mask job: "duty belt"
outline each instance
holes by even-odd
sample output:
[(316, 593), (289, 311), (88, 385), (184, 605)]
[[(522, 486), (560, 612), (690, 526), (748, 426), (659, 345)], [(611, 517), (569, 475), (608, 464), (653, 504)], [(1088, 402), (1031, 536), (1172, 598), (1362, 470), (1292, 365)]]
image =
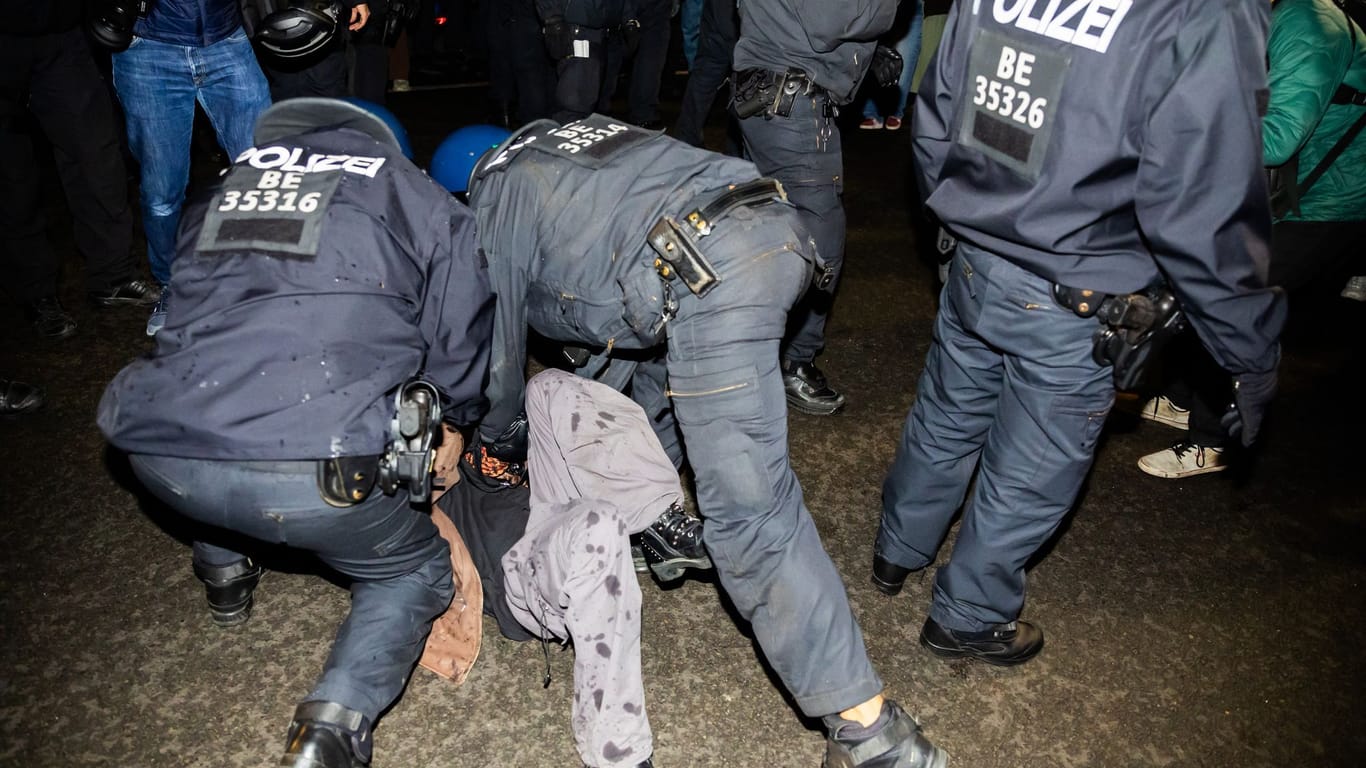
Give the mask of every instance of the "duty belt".
[(669, 215), (662, 216), (648, 232), (647, 240), (657, 254), (654, 265), (661, 277), (668, 281), (680, 278), (692, 293), (700, 298), (710, 292), (721, 279), (719, 275), (697, 246), (698, 241), (712, 233), (714, 224), (736, 208), (743, 206), (755, 206), (787, 201), (787, 196), (780, 182), (773, 179), (762, 178), (741, 184), (729, 186), (726, 190), (690, 208), (680, 221)]
[(761, 69), (749, 69), (735, 73), (734, 88), (732, 103), (736, 116), (742, 120), (762, 113), (767, 120), (775, 116), (789, 117), (797, 96), (806, 96), (821, 100), (820, 107), (825, 118), (837, 116), (839, 110), (829, 97), (829, 92), (812, 81), (802, 70), (790, 69), (783, 72), (777, 72)]

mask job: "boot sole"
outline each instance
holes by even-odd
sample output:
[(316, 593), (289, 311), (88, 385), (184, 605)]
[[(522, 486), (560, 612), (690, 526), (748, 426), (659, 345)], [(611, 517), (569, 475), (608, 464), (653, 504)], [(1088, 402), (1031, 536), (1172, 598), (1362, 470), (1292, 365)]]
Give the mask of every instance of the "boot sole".
[(841, 411), (845, 407), (845, 403), (841, 402), (832, 406), (817, 406), (804, 401), (788, 397), (787, 401), (790, 408), (808, 415), (823, 416), (833, 415)]
[(710, 570), (715, 568), (709, 558), (688, 558), (684, 559), (678, 559), (649, 564), (648, 569), (662, 582), (668, 582), (676, 580), (682, 577), (687, 569)]
[(1027, 656), (1017, 657), (1002, 657), (960, 648), (949, 648), (936, 645), (929, 641), (922, 632), (919, 640), (921, 645), (932, 654), (940, 658), (951, 659), (968, 657), (977, 659), (992, 666), (1008, 667), (1021, 665), (1033, 659), (1042, 649), (1042, 645), (1035, 651)]
[(870, 577), (871, 584), (880, 592), (888, 596), (896, 596), (904, 589), (905, 580), (895, 583), (887, 582), (879, 579), (875, 574)]
[(1167, 479), (1177, 479), (1219, 472), (1228, 469), (1228, 465), (1211, 466), (1189, 470), (1180, 470), (1170, 471), (1152, 467), (1139, 462), (1138, 467), (1141, 471), (1155, 477)]

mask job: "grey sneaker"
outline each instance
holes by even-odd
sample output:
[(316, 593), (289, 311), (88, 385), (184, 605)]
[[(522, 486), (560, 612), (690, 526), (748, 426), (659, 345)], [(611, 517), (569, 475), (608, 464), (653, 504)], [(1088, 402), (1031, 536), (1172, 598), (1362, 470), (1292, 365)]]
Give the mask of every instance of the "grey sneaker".
[(1156, 477), (1174, 479), (1223, 471), (1228, 468), (1223, 448), (1198, 445), (1183, 439), (1169, 448), (1144, 456), (1138, 460), (1138, 466), (1143, 472)]

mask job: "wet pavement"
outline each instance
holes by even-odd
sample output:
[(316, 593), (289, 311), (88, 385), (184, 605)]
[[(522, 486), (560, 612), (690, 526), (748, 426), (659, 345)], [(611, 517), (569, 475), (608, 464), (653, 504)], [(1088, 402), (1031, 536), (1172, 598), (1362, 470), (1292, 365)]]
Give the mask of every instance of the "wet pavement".
[[(1330, 288), (1297, 303), (1283, 368), (1282, 392), (1260, 451), (1245, 470), (1181, 480), (1152, 479), (1135, 469), (1137, 457), (1173, 442), (1176, 431), (1119, 414), (1112, 417), (1084, 497), (1030, 572), (1026, 617), (1044, 627), (1048, 645), (1037, 660), (1013, 670), (934, 658), (915, 641), (927, 610), (931, 579), (913, 576), (901, 596), (886, 598), (867, 583), (880, 489), (922, 366), (936, 302), (933, 267), (917, 257), (908, 197), (909, 132), (845, 130), (849, 257), (822, 365), (851, 404), (835, 418), (791, 415), (791, 457), (823, 539), (842, 575), (888, 693), (912, 711), (957, 767), (1072, 766), (1366, 766), (1365, 692), (1366, 467), (1360, 448), (1366, 307), (1338, 299)], [(84, 304), (80, 271), (59, 194), (53, 189), (53, 239), (68, 257), (63, 296), (81, 325), (76, 337), (58, 343), (37, 342), (15, 306), (1, 308), (0, 374), (44, 385), (49, 404), (37, 413), (0, 422), (0, 766), (266, 766), (277, 760), (294, 704), (309, 690), (347, 606), (347, 592), (303, 561), (272, 554), (250, 624), (227, 631), (211, 625), (178, 523), (141, 498), (121, 456), (107, 448), (93, 421), (102, 387), (124, 363), (150, 349), (141, 310), (96, 310)], [(644, 667), (659, 768), (818, 766), (824, 738), (786, 699), (714, 582), (694, 579), (668, 590), (644, 583)], [(480, 662), (460, 688), (421, 669), (376, 730), (376, 767), (578, 766), (569, 729), (572, 649), (550, 648), (551, 684), (542, 689), (542, 648), (503, 640), (489, 621)], [(483, 94), (470, 89), (396, 94), (391, 105), (408, 126), (421, 160), (449, 130), (479, 117)]]

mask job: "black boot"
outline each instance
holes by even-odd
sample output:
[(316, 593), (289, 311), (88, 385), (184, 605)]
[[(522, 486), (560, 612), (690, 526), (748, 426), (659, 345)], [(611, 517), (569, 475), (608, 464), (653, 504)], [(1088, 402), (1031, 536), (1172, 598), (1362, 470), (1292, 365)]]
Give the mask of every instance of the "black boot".
[(43, 338), (52, 339), (63, 339), (75, 334), (77, 323), (54, 295), (36, 300), (26, 307), (26, 314), (36, 333)]
[(364, 768), (371, 762), (372, 750), (371, 725), (361, 713), (333, 702), (311, 701), (298, 704), (289, 731), (286, 751), (278, 764), (292, 768)]
[(845, 397), (830, 387), (822, 371), (812, 362), (800, 363), (784, 359), (781, 364), (782, 378), (787, 401), (791, 408), (812, 415), (833, 415), (845, 406)]
[(908, 576), (913, 570), (892, 563), (884, 559), (875, 552), (872, 566), (871, 583), (881, 592), (890, 596), (894, 596), (900, 593)]
[(948, 754), (936, 747), (921, 733), (918, 723), (901, 709), (895, 702), (885, 701), (878, 722), (866, 728), (857, 723), (835, 716), (826, 717), (825, 721), (829, 734), (823, 768), (948, 768)]
[(680, 578), (686, 568), (709, 569), (713, 567), (702, 540), (702, 521), (687, 515), (679, 505), (675, 503), (651, 525), (639, 534), (639, 544), (644, 554), (646, 563), (660, 581), (667, 582)]
[(19, 381), (0, 379), (0, 415), (7, 416), (30, 412), (39, 408), (44, 402), (44, 391), (33, 385)]
[(927, 617), (920, 636), (920, 643), (933, 654), (944, 658), (973, 657), (995, 666), (1012, 666), (1027, 662), (1042, 650), (1044, 639), (1042, 631), (1029, 622), (1019, 621), (995, 625), (985, 630), (976, 632), (964, 632), (948, 629)]
[(249, 558), (224, 566), (203, 566), (195, 562), (194, 573), (205, 585), (207, 600), (214, 622), (220, 626), (232, 626), (246, 622), (250, 617), (253, 601), (253, 592), (263, 573), (263, 569)]

